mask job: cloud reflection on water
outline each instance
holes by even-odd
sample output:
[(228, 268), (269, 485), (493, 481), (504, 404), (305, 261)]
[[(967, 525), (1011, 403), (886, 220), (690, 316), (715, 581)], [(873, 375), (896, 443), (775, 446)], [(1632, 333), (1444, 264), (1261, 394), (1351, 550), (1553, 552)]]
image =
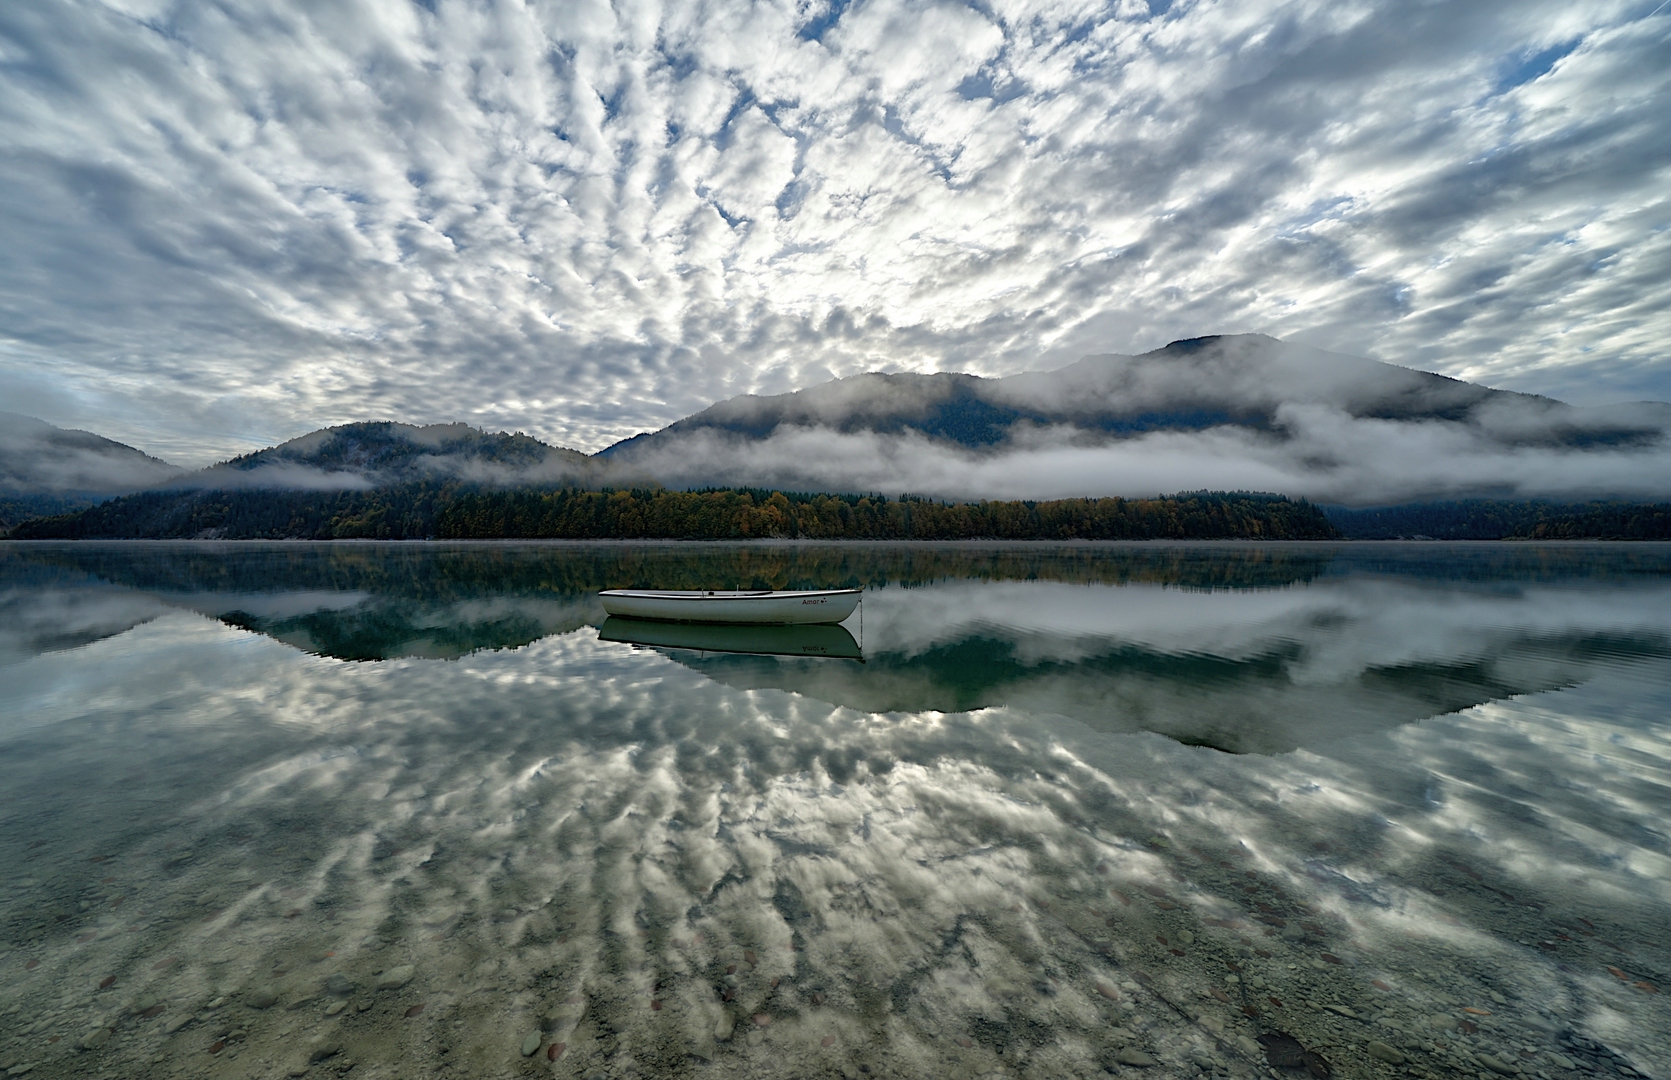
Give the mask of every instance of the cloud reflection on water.
[[(657, 653), (599, 641), (589, 628), (441, 663), (414, 657), (367, 665), (319, 657), (177, 610), (75, 652), (48, 652), (9, 668), (3, 711), (32, 723), (4, 728), (5, 858), (25, 870), (0, 899), (12, 937), (0, 1002), (67, 1041), (28, 1046), (43, 1075), (68, 1073), (87, 1052), (138, 1075), (201, 1068), (236, 1074), (287, 1065), (312, 1036), (336, 1031), (358, 1072), (479, 1074), (513, 1068), (529, 1031), (563, 1044), (557, 1075), (699, 1075), (708, 1056), (755, 1076), (799, 1075), (866, 1063), (875, 1075), (1085, 1077), (1138, 1049), (1185, 1076), (1197, 1054), (1224, 1074), (1253, 1075), (1256, 1033), (1287, 1030), (1331, 1059), (1338, 1075), (1377, 1075), (1363, 1049), (1374, 1036), (1441, 1076), (1464, 1068), (1462, 1053), (1512, 1058), (1559, 1076), (1560, 1033), (1573, 1027), (1609, 1042), (1650, 1073), (1668, 1065), (1666, 1000), (1607, 974), (1608, 964), (1646, 982), (1669, 968), (1660, 928), (1671, 912), (1662, 810), (1671, 784), (1671, 663), (1650, 650), (1623, 667), (1587, 658), (1583, 688), (1496, 703), (1299, 753), (1237, 758), (1147, 734), (1108, 734), (1025, 702), (963, 710), (860, 711), (774, 688), (737, 689)], [(1561, 635), (1652, 634), (1651, 589), (1481, 590), (1389, 604), (1408, 583), (1323, 578), (1324, 585), (1275, 594), (1159, 592), (1126, 609), (1095, 605), (1014, 629), (1038, 665), (1051, 655), (1031, 634), (1123, 636), (1158, 655), (1205, 623), (1196, 605), (1223, 604), (1215, 647), (1224, 657), (1259, 658), (1274, 627), (1313, 651), (1346, 634), (1365, 657), (1450, 599), (1456, 626), (1505, 604), (1486, 624)], [(879, 604), (878, 649), (910, 659), (935, 651)], [(1464, 637), (1439, 635), (1389, 654), (1403, 664), (1440, 657)], [(343, 1017), (323, 1016), (332, 971), (356, 984)], [(121, 1004), (151, 993), (167, 1005), (156, 1020), (119, 1017)], [(375, 971), (414, 964), (410, 985), (373, 994)], [(104, 1022), (116, 1033), (96, 1052), (66, 1048)], [(1536, 662), (1481, 635), (1472, 655)], [(1365, 667), (1333, 659), (1314, 667), (1324, 684)], [(154, 1029), (183, 1010), (204, 1017), (166, 1037)], [(211, 1058), (206, 1049), (231, 1026), (248, 1033)], [(1351, 619), (1314, 620), (1318, 597)], [(247, 1007), (270, 984), (279, 1007)]]
[(1671, 659), (1671, 584), (1647, 587), (1440, 589), (1422, 582), (1339, 576), (1288, 589), (1205, 593), (1153, 585), (1083, 586), (1043, 582), (949, 583), (872, 593), (866, 599), (865, 669), (790, 658), (674, 655), (717, 679), (739, 687), (775, 686), (867, 711), (955, 711), (1006, 705), (1034, 713), (1066, 715), (1104, 732), (1156, 731), (1188, 743), (1237, 752), (1276, 752), (1349, 738), (1505, 697), (1582, 683), (1602, 668), (1622, 662)]
[(1526, 545), (1063, 545), (875, 545), (689, 546), (669, 545), (480, 545), (449, 548), (267, 545), (142, 547), (39, 547), (36, 558), (92, 571), (102, 595), (112, 582), (137, 587), (164, 606), (188, 608), (318, 654), (361, 660), (407, 656), (458, 657), (482, 648), (512, 648), (602, 622), (595, 588), (625, 583), (670, 586), (734, 582), (768, 587), (869, 583), (867, 663), (862, 669), (785, 657), (741, 657), (669, 649), (669, 655), (731, 686), (781, 688), (870, 712), (959, 711), (1003, 705), (1070, 717), (1106, 732), (1156, 731), (1188, 743), (1244, 754), (1316, 746), (1502, 698), (1581, 683), (1606, 665), (1671, 656), (1671, 565), (1651, 546), (1537, 548)]

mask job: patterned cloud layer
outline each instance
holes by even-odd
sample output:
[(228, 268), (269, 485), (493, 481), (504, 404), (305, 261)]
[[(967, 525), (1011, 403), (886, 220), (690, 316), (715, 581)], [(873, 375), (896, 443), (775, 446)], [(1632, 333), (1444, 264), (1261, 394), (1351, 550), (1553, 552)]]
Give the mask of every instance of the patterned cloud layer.
[(778, 392), (873, 368), (1002, 374), (1204, 333), (1257, 331), (1582, 403), (1671, 397), (1664, 347), (1671, 262), (1669, 13), (1646, 3), (1403, 4), (1054, 2), (534, 3), (307, 4), (296, 0), (109, 0), (0, 10), (0, 388), (11, 409), (105, 433), (191, 465), (348, 420), (469, 421), (591, 451), (743, 391)]

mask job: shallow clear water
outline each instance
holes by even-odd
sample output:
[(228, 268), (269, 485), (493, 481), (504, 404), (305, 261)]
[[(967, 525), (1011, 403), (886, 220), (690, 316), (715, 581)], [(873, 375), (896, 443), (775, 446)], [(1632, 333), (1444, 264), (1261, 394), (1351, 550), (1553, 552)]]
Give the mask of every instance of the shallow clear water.
[[(0, 1068), (29, 1076), (478, 1076), (949, 1077), (1671, 1075), (1671, 823), (1671, 547), (1624, 545), (12, 545), (0, 548)], [(840, 634), (665, 639), (602, 617), (601, 587), (801, 587), (865, 584), (864, 610)]]

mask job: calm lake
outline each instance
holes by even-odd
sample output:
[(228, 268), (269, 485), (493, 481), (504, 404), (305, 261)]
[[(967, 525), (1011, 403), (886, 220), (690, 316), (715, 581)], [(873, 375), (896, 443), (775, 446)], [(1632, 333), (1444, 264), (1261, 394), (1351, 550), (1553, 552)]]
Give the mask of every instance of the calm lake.
[[(1387, 544), (1160, 545), (226, 544), (0, 544), (0, 1070), (38, 1077), (847, 1077), (1669, 1077), (1671, 1063), (1671, 545)], [(600, 587), (824, 587), (864, 585), (862, 612), (843, 627), (737, 633), (605, 621)]]

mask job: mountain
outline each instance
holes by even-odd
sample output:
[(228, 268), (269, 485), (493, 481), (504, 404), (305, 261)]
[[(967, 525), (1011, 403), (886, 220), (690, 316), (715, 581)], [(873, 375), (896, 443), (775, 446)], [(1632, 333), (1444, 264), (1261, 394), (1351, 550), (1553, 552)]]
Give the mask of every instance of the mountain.
[(37, 419), (8, 412), (0, 412), (0, 492), (9, 495), (106, 495), (143, 489), (181, 474), (180, 468), (129, 446), (86, 431), (63, 429)]
[(426, 480), (451, 480), (488, 485), (550, 485), (588, 481), (599, 471), (598, 463), (580, 452), (553, 446), (525, 434), (490, 433), (459, 423), (418, 426), (389, 422), (361, 422), (318, 430), (273, 447), (245, 455), (178, 478), (170, 487), (217, 489), (262, 488), (293, 490), (366, 490)]
[(715, 431), (759, 440), (785, 427), (820, 426), (842, 432), (915, 433), (969, 448), (999, 447), (1027, 425), (1066, 425), (1118, 437), (1158, 431), (1196, 431), (1225, 425), (1279, 431), (1287, 406), (1324, 406), (1354, 418), (1409, 422), (1440, 421), (1474, 425), (1502, 442), (1573, 445), (1630, 444), (1658, 438), (1671, 417), (1671, 406), (1602, 411), (1581, 409), (1548, 398), (1488, 388), (1443, 376), (1284, 342), (1260, 334), (1185, 339), (1141, 355), (1093, 355), (1058, 370), (990, 379), (964, 374), (862, 374), (783, 395), (734, 397), (659, 430), (625, 439), (599, 453), (623, 461), (697, 431)]
[(22, 538), (419, 538), (436, 534), (436, 519), (466, 494), (595, 486), (605, 466), (582, 453), (549, 445), (524, 434), (489, 433), (461, 423), (418, 426), (387, 422), (363, 422), (322, 429), (275, 446), (171, 478), (167, 483), (96, 506), (74, 506), (37, 511), (38, 520), (10, 522), (12, 536)]
[[(381, 519), (396, 502), (408, 513), (431, 514), (436, 494), (462, 487), (557, 487), (592, 484), (610, 467), (576, 451), (551, 446), (527, 435), (485, 432), (462, 423), (421, 426), (373, 421), (331, 427), (196, 471), (186, 472), (99, 437), (81, 432), (64, 432), (72, 446), (115, 447), (162, 468), (130, 470), (127, 485), (97, 493), (44, 493), (0, 498), (0, 530), (31, 518), (60, 515), (87, 509), (110, 494), (147, 489), (105, 511), (126, 520), (140, 503), (173, 520), (192, 520), (194, 515), (259, 517), (258, 535), (289, 535), (315, 518), (353, 518), (346, 535), (404, 535), (412, 523), (392, 524)], [(398, 491), (400, 497), (329, 503), (308, 503), (305, 497)], [(41, 455), (42, 438), (29, 445), (20, 441), (19, 468)], [(225, 500), (240, 498), (235, 514)], [(26, 422), (57, 433), (36, 420)], [(378, 520), (362, 520), (368, 512)]]
[[(92, 502), (71, 484), (106, 493), (158, 486), (168, 497), (111, 512), (130, 525), (138, 512), (160, 536), (226, 530), (254, 535), (427, 535), (466, 489), (667, 488), (900, 495), (935, 500), (1049, 501), (1108, 497), (1151, 498), (1160, 492), (1275, 492), (1316, 503), (1358, 508), (1457, 502), (1471, 509), (1419, 516), (1421, 525), (1473, 534), (1510, 525), (1498, 510), (1477, 511), (1478, 502), (1544, 500), (1549, 510), (1513, 518), (1511, 536), (1530, 528), (1603, 529), (1606, 535), (1657, 535), (1663, 525), (1624, 505), (1671, 499), (1671, 405), (1653, 402), (1586, 408), (1254, 335), (1190, 338), (1138, 356), (1096, 355), (1059, 369), (991, 379), (964, 374), (863, 374), (788, 394), (734, 398), (589, 456), (521, 434), (485, 432), (461, 423), (423, 426), (371, 421), (328, 428), (190, 474), (96, 435), (11, 416), (0, 430), (0, 463), (16, 489), (61, 500), (31, 512), (61, 514)], [(1341, 524), (1378, 530), (1416, 528), (1406, 515)], [(307, 501), (302, 495), (374, 493), (388, 497)], [(0, 525), (25, 517), (0, 500)], [(181, 503), (173, 494), (227, 496)], [(508, 494), (492, 505), (509, 514)]]
[(0, 411), (0, 530), (32, 517), (66, 513), (87, 507), (113, 495), (138, 490), (169, 479), (181, 473), (181, 469), (135, 448), (85, 431), (63, 429), (34, 418)]
[(1656, 402), (1588, 409), (1254, 334), (1181, 340), (1143, 355), (1092, 355), (1059, 370), (988, 379), (964, 374), (864, 374), (784, 395), (734, 397), (662, 429), (616, 443), (598, 456), (680, 486), (745, 484), (827, 490), (905, 490), (953, 498), (1040, 498), (1140, 494), (1194, 488), (1264, 490), (1355, 504), (1464, 496), (1634, 496), (1671, 494), (1671, 405)]

